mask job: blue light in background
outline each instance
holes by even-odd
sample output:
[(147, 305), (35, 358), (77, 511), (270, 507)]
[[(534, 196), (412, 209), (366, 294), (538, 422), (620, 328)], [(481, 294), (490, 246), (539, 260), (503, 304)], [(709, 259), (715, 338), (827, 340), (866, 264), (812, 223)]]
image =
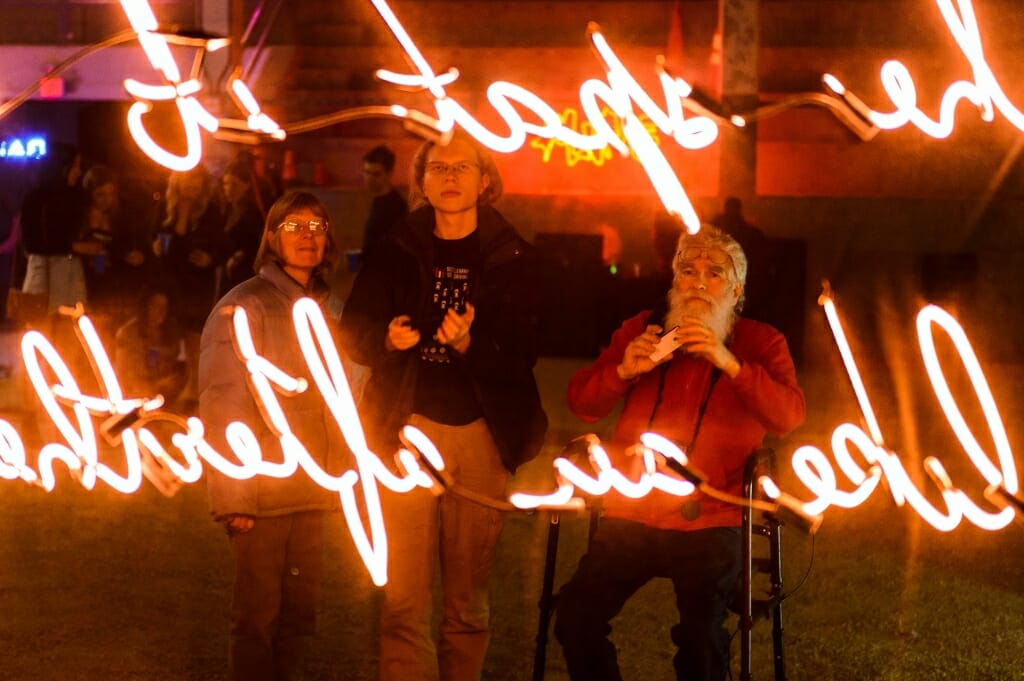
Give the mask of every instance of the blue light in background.
[(0, 159), (38, 160), (47, 157), (47, 140), (41, 136), (33, 136), (25, 138), (15, 137), (0, 140)]

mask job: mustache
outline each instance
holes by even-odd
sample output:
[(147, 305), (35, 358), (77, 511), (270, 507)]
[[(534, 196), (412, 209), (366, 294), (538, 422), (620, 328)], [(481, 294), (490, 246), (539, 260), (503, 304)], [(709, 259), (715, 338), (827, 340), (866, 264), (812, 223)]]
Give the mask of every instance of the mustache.
[[(681, 323), (684, 316), (698, 317), (715, 330), (723, 338), (731, 324), (733, 318), (731, 309), (703, 291), (690, 291), (684, 292), (674, 289), (669, 291), (668, 300), (668, 310), (664, 321), (666, 329)], [(694, 310), (691, 305), (695, 299), (699, 299), (707, 303), (708, 308)]]

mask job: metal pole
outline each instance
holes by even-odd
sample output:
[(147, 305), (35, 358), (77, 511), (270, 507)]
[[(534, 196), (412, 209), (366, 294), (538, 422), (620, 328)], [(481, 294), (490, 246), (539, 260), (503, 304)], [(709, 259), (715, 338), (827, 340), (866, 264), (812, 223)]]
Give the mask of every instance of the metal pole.
[[(742, 546), (741, 611), (739, 615), (740, 657), (739, 681), (752, 681), (752, 662), (751, 658), (753, 617), (752, 594), (753, 563), (752, 552), (753, 521), (751, 508), (744, 506), (742, 517)], [(753, 501), (753, 478), (757, 463), (756, 454), (749, 457), (744, 468), (744, 493), (748, 502)]]
[(553, 613), (555, 598), (553, 591), (560, 526), (560, 516), (558, 512), (551, 512), (549, 522), (542, 589), (538, 605), (539, 613), (532, 681), (543, 681), (545, 673), (547, 644), (550, 621)]
[(771, 597), (775, 604), (772, 613), (772, 635), (775, 681), (786, 681), (782, 616), (782, 594), (783, 590), (782, 571), (781, 522), (771, 521), (770, 557), (771, 563), (772, 590)]

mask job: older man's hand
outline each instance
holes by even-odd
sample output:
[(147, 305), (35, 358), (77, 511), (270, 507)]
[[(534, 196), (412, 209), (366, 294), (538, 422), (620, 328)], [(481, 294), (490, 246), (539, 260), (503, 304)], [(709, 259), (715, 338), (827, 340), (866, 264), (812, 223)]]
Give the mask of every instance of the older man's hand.
[(684, 317), (676, 336), (682, 343), (682, 347), (689, 353), (705, 359), (731, 377), (735, 377), (740, 372), (740, 363), (732, 352), (726, 347), (724, 338), (720, 338), (712, 328), (696, 317)]
[(625, 381), (632, 381), (641, 375), (650, 371), (656, 366), (672, 359), (672, 352), (656, 362), (650, 357), (658, 343), (662, 327), (655, 325), (648, 325), (643, 333), (632, 340), (627, 346), (622, 361), (616, 368), (618, 377)]

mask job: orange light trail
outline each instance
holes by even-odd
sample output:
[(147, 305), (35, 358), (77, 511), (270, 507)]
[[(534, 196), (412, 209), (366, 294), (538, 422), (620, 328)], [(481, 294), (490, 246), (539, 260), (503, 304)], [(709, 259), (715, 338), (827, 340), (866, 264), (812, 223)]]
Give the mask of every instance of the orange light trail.
[[(884, 63), (881, 70), (881, 82), (886, 93), (895, 107), (894, 111), (886, 113), (864, 108), (870, 120), (881, 129), (892, 130), (911, 124), (933, 138), (942, 139), (951, 135), (955, 127), (956, 109), (961, 100), (966, 100), (978, 108), (982, 121), (993, 122), (997, 110), (1017, 129), (1024, 132), (1024, 115), (1010, 100), (1002, 88), (986, 59), (981, 34), (971, 0), (936, 0), (936, 4), (950, 32), (972, 69), (973, 81), (961, 80), (952, 82), (943, 95), (937, 119), (933, 119), (920, 109), (915, 82), (908, 68), (899, 60), (890, 60)], [(834, 76), (828, 74), (826, 84), (840, 95), (846, 92), (845, 86)]]
[[(853, 508), (866, 501), (884, 476), (894, 501), (899, 505), (908, 504), (927, 522), (940, 531), (952, 531), (964, 519), (987, 531), (1002, 529), (1014, 519), (1014, 509), (1008, 504), (995, 513), (981, 508), (962, 490), (956, 487), (939, 459), (930, 455), (924, 462), (926, 471), (938, 487), (946, 507), (945, 512), (932, 504), (911, 479), (898, 455), (885, 447), (881, 432), (871, 410), (868, 398), (830, 295), (826, 291), (819, 300), (825, 310), (862, 410), (862, 415), (872, 431), (871, 437), (858, 426), (848, 423), (837, 426), (832, 435), (832, 450), (836, 463), (855, 489), (849, 492), (840, 489), (835, 470), (821, 449), (807, 445), (794, 451), (792, 462), (796, 475), (817, 498), (807, 503), (808, 513), (821, 513), (830, 506)], [(965, 332), (953, 317), (937, 306), (928, 305), (917, 315), (917, 331), (922, 354), (931, 384), (959, 441), (975, 466), (991, 487), (1001, 487), (1012, 495), (1019, 490), (1016, 467), (1003, 424), (983, 372)], [(953, 341), (983, 408), (990, 433), (998, 451), (998, 468), (983, 450), (967, 425), (948, 386), (935, 351), (933, 326), (941, 327)], [(853, 459), (851, 445), (868, 465), (867, 471)]]
[[(593, 132), (585, 134), (566, 126), (557, 112), (540, 97), (519, 85), (505, 81), (494, 81), (487, 88), (487, 99), (508, 127), (508, 133), (502, 136), (483, 125), (446, 91), (445, 87), (458, 79), (458, 70), (452, 69), (438, 76), (386, 0), (370, 0), (418, 73), (400, 73), (383, 69), (376, 71), (382, 81), (405, 87), (422, 88), (432, 96), (437, 117), (434, 127), (441, 132), (451, 131), (457, 126), (489, 148), (502, 153), (511, 153), (521, 148), (529, 135), (558, 142), (586, 151), (595, 151), (611, 147), (623, 155), (635, 154), (667, 210), (681, 217), (691, 234), (699, 230), (700, 221), (676, 174), (640, 119), (640, 113), (652, 120), (659, 130), (675, 139), (683, 148), (696, 149), (711, 145), (717, 137), (717, 124), (702, 115), (685, 119), (680, 101), (693, 90), (684, 80), (660, 74), (667, 108), (659, 107), (621, 62), (595, 24), (589, 26), (591, 41), (606, 70), (606, 81), (591, 79), (584, 81), (579, 88), (581, 107)], [(623, 140), (601, 112), (604, 107), (610, 108), (623, 122)], [(536, 116), (540, 123), (525, 121), (515, 105), (520, 105)]]
[[(407, 473), (397, 476), (368, 448), (341, 361), (317, 303), (303, 298), (293, 307), (293, 321), (307, 368), (356, 460), (356, 470), (347, 470), (335, 478), (322, 469), (290, 428), (280, 400), (309, 388), (308, 379), (288, 375), (258, 353), (252, 338), (245, 309), (233, 310), (232, 328), (237, 354), (249, 372), (249, 384), (264, 417), (282, 446), (283, 460), (278, 463), (266, 461), (250, 424), (232, 421), (224, 431), (231, 458), (215, 450), (206, 439), (204, 425), (196, 418), (183, 419), (163, 412), (147, 413), (147, 408), (160, 405), (160, 400), (125, 398), (106, 352), (89, 318), (78, 308), (74, 315), (77, 334), (100, 381), (101, 395), (84, 395), (71, 369), (44, 335), (32, 330), (22, 337), (22, 354), (32, 386), (64, 442), (44, 444), (38, 455), (35, 469), (28, 465), (23, 443), (12, 425), (0, 419), (0, 478), (23, 481), (53, 491), (56, 485), (55, 466), (59, 461), (90, 491), (99, 480), (125, 494), (137, 491), (143, 478), (158, 474), (146, 468), (150, 456), (182, 485), (199, 480), (204, 463), (237, 480), (257, 476), (288, 477), (301, 468), (320, 486), (339, 493), (351, 536), (375, 584), (382, 585), (387, 581), (387, 543), (377, 484), (402, 492), (433, 484), (408, 450), (398, 452)], [(142, 417), (119, 435), (126, 473), (122, 475), (99, 459), (94, 416), (104, 419), (138, 410)], [(428, 438), (416, 429), (406, 425), (402, 437), (437, 468), (443, 469), (443, 458)], [(185, 463), (170, 454), (148, 425), (159, 422), (179, 427), (170, 440)], [(356, 499), (356, 485), (360, 485), (367, 528)], [(53, 386), (47, 381), (45, 367), (57, 378)]]
[[(127, 122), (130, 133), (141, 150), (157, 163), (172, 170), (183, 172), (196, 167), (202, 158), (202, 129), (214, 134), (224, 125), (244, 128), (269, 135), (272, 139), (283, 140), (286, 135), (274, 120), (262, 112), (258, 103), (245, 83), (235, 76), (230, 79), (228, 90), (237, 106), (246, 113), (247, 119), (241, 122), (230, 119), (218, 120), (196, 99), (203, 86), (196, 77), (183, 80), (166, 38), (158, 33), (158, 23), (147, 0), (121, 0), (122, 7), (150, 63), (166, 82), (159, 85), (145, 84), (133, 79), (125, 79), (124, 88), (135, 100), (127, 114)], [(154, 139), (147, 129), (144, 120), (156, 101), (174, 101), (179, 113), (185, 140), (185, 153), (180, 155), (170, 152)], [(227, 45), (226, 40), (207, 40), (200, 50), (213, 51)]]

